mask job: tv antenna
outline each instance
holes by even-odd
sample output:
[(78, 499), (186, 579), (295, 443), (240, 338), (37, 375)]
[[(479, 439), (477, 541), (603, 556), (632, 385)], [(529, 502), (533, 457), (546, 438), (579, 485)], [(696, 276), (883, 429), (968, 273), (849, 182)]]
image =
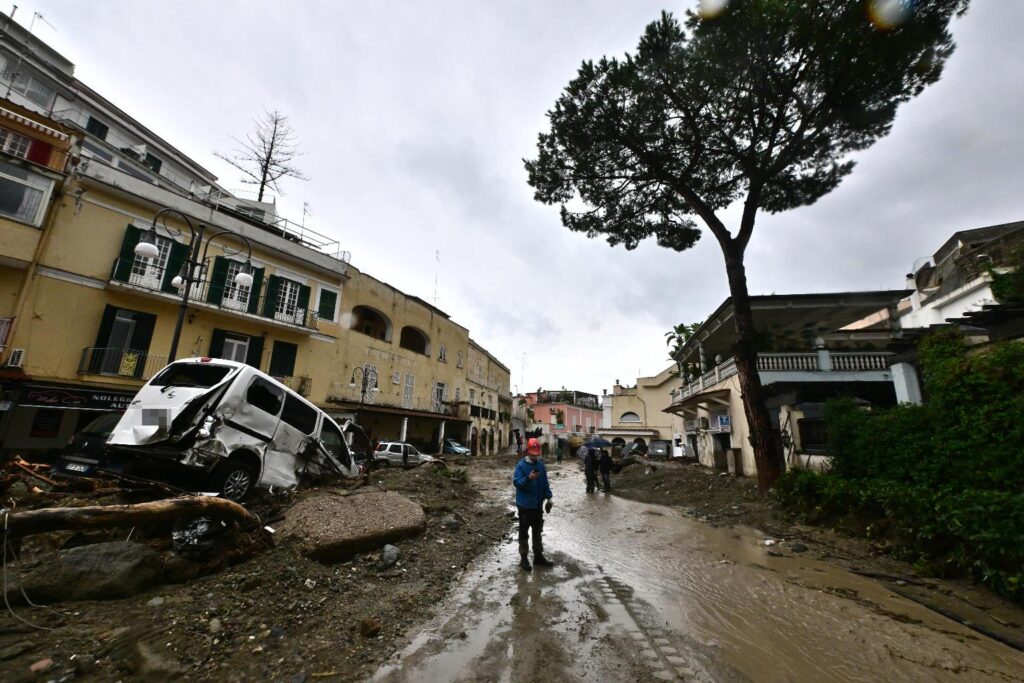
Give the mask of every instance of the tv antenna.
[(438, 249), (435, 252), (436, 267), (435, 265), (435, 272), (434, 293), (433, 302), (436, 307), (438, 298), (438, 275), (440, 260), (440, 253)]
[(50, 27), (55, 31), (59, 30), (55, 26), (46, 19), (44, 15), (37, 11), (33, 13), (33, 17), (30, 23), (29, 32), (32, 33), (34, 28), (34, 25), (37, 19), (41, 20), (44, 23)]

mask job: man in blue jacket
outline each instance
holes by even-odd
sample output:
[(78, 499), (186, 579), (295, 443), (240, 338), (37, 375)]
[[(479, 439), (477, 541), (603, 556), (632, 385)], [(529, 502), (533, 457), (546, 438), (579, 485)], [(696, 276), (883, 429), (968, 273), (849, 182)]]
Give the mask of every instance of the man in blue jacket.
[(528, 556), (530, 535), (532, 530), (533, 559), (536, 566), (550, 566), (554, 564), (544, 556), (542, 538), (544, 505), (548, 513), (552, 510), (552, 494), (544, 464), (540, 457), (542, 448), (537, 438), (530, 438), (527, 443), (526, 456), (518, 462), (513, 475), (513, 483), (516, 490), (516, 499), (519, 521), (519, 547), (521, 558), (520, 566), (526, 571), (533, 571)]

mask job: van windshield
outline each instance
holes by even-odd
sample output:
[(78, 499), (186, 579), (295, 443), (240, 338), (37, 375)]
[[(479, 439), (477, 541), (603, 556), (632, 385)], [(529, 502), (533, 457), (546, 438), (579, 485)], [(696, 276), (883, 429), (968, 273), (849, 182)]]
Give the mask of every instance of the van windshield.
[(235, 369), (229, 366), (210, 364), (180, 363), (174, 363), (165, 368), (150, 381), (151, 386), (170, 386), (208, 388), (214, 386)]

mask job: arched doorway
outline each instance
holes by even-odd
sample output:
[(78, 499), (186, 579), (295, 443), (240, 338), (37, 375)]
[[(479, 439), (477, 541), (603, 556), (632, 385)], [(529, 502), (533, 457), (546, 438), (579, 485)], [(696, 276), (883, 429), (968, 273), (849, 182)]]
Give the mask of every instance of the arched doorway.
[(637, 451), (645, 454), (648, 450), (646, 441), (640, 437), (636, 437), (630, 447), (630, 451)]
[(494, 431), (492, 427), (489, 431), (488, 444), (488, 454), (493, 455), (495, 451), (495, 440)]
[(478, 455), (478, 431), (476, 427), (473, 426), (471, 436), (471, 455), (475, 456)]

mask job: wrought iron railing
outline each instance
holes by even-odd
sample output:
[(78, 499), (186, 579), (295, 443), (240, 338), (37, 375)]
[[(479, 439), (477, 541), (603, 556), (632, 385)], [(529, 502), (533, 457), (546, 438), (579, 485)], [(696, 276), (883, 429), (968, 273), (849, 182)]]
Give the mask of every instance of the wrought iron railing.
[[(301, 307), (295, 302), (288, 301), (281, 291), (271, 305), (267, 305), (267, 282), (263, 283), (259, 291), (248, 291), (233, 284), (219, 285), (220, 294), (210, 295), (211, 283), (206, 281), (193, 284), (190, 293), (190, 303), (211, 307), (245, 316), (255, 316), (313, 330), (317, 329), (318, 313), (308, 307)], [(142, 268), (135, 267), (136, 262), (133, 258), (130, 264), (123, 264), (120, 258), (114, 261), (111, 280), (149, 291), (180, 297), (181, 290), (167, 285), (167, 269), (150, 265)]]
[(145, 351), (98, 347), (85, 347), (82, 354), (78, 374), (104, 375), (145, 380), (150, 379), (154, 374), (167, 365), (167, 356), (152, 354)]

